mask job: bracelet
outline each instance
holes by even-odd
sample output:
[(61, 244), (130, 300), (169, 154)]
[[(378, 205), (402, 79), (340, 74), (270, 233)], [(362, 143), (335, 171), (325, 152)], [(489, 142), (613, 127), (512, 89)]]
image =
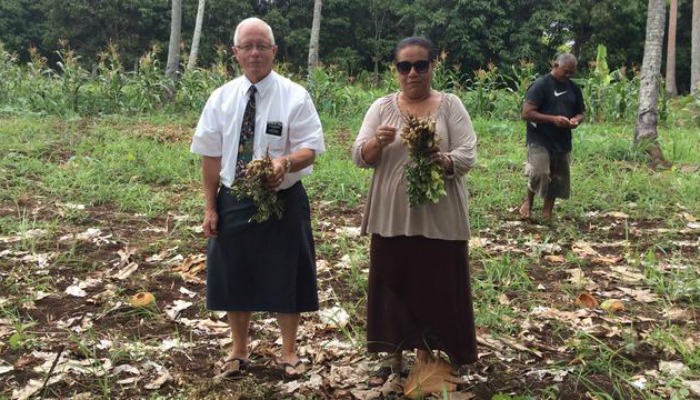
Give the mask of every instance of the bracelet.
[(285, 173), (289, 173), (291, 169), (291, 161), (289, 157), (288, 156), (283, 159), (285, 160), (284, 169)]

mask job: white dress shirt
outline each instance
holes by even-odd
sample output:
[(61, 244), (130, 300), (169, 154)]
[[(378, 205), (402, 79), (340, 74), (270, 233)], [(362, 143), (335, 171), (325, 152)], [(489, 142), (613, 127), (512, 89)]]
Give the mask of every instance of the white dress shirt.
[[(302, 86), (272, 71), (269, 75), (255, 85), (257, 89), (256, 100), (256, 110), (253, 160), (263, 158), (267, 149), (271, 158), (283, 156), (303, 148), (314, 150), (317, 155), (325, 151), (325, 147), (320, 119), (309, 94)], [(242, 119), (248, 98), (247, 93), (252, 83), (243, 75), (218, 88), (211, 94), (201, 114), (191, 146), (192, 153), (205, 156), (222, 158), (220, 177), (222, 185), (229, 187), (234, 183)], [(279, 189), (289, 188), (304, 176), (311, 173), (312, 165), (299, 171), (287, 173)]]

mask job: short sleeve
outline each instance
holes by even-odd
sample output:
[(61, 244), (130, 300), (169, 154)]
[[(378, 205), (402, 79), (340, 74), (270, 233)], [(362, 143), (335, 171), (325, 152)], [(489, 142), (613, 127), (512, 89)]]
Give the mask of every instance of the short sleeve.
[(217, 100), (219, 91), (215, 91), (209, 98), (200, 116), (192, 142), (191, 147), (191, 152), (199, 155), (213, 157), (220, 157), (222, 154), (223, 132), (223, 127), (218, 118), (218, 109)]

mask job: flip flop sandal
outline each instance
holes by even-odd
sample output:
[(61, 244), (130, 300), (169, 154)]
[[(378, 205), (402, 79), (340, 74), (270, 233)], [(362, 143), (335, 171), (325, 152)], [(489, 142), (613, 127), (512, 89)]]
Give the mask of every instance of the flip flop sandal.
[(281, 370), (284, 378), (287, 379), (297, 379), (301, 377), (306, 371), (305, 365), (303, 364), (302, 360), (298, 360), (295, 364), (293, 364), (286, 362), (282, 362), (278, 364), (279, 369)]
[(245, 369), (250, 365), (250, 361), (246, 359), (235, 357), (229, 357), (221, 360), (218, 364), (219, 370), (219, 374), (215, 377), (219, 379), (226, 378), (231, 378), (235, 377), (240, 376)]

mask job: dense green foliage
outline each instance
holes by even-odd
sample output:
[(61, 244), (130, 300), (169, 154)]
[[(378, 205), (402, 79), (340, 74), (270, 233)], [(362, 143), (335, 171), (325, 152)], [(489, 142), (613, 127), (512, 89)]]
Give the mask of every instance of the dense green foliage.
[[(430, 37), (444, 53), (444, 61), (461, 74), (468, 74), (491, 63), (505, 69), (524, 60), (534, 63), (537, 70), (543, 70), (557, 50), (570, 48), (580, 59), (583, 70), (595, 60), (597, 45), (607, 46), (610, 65), (614, 68), (626, 67), (629, 72), (641, 65), (646, 21), (646, 0), (579, 1), (525, 0), (470, 1), (454, 0), (425, 0), (406, 2), (395, 0), (325, 0), (323, 7), (323, 18), (321, 27), (320, 58), (325, 65), (335, 65), (350, 76), (357, 76), (369, 71), (379, 73), (391, 62), (393, 45), (402, 37), (416, 34)], [(29, 48), (35, 46), (53, 68), (58, 58), (55, 51), (61, 49), (59, 38), (76, 52), (85, 68), (93, 72), (99, 61), (98, 55), (112, 44), (120, 51), (126, 71), (135, 69), (141, 56), (153, 46), (167, 48), (171, 6), (167, 2), (152, 0), (74, 0), (69, 6), (55, 0), (3, 0), (0, 4), (0, 40), (9, 52), (17, 54), (22, 63), (30, 60)], [(279, 48), (278, 58), (294, 70), (302, 70), (306, 63), (314, 0), (239, 1), (207, 0), (199, 65), (209, 66), (219, 60), (222, 49), (228, 49), (232, 41), (233, 26), (243, 18), (254, 15), (263, 17), (274, 27)], [(690, 34), (691, 1), (680, 1), (677, 46), (677, 76), (679, 89), (687, 92), (689, 84)], [(197, 1), (183, 1), (183, 48), (185, 57), (189, 48), (195, 21)], [(162, 63), (166, 56), (159, 52), (158, 58)]]
[[(68, 48), (56, 52), (59, 59), (54, 68), (35, 49), (30, 52), (30, 62), (24, 65), (0, 45), (0, 110), (15, 112), (30, 111), (64, 116), (77, 115), (87, 116), (109, 114), (140, 113), (157, 111), (199, 113), (212, 90), (230, 79), (237, 72), (229, 70), (230, 61), (222, 51), (211, 69), (187, 69), (176, 82), (164, 76), (164, 67), (158, 58), (159, 48), (153, 48), (139, 59), (139, 69), (128, 71), (114, 45), (100, 53), (95, 74), (88, 70), (79, 62), (75, 51)], [(434, 75), (434, 88), (454, 93), (461, 98), (472, 116), (484, 119), (519, 120), (522, 100), (528, 86), (542, 71), (537, 71), (533, 63), (523, 63), (503, 70), (491, 64), (470, 74), (463, 74), (443, 59), (438, 63)], [(306, 84), (318, 110), (334, 118), (348, 119), (363, 114), (372, 100), (398, 89), (391, 69), (383, 71), (376, 80), (367, 73), (356, 80), (341, 69), (332, 66), (316, 69)], [(599, 48), (597, 67), (576, 78), (583, 90), (588, 120), (598, 122), (632, 121), (636, 118), (639, 87), (638, 74), (630, 76), (623, 70), (608, 71), (604, 47)], [(700, 125), (700, 116), (696, 115), (700, 100), (686, 97), (679, 100), (680, 110), (689, 115), (688, 120)], [(660, 104), (660, 118), (662, 122), (669, 120), (669, 99), (662, 96)], [(300, 81), (303, 77), (287, 70), (288, 64), (278, 64), (277, 68), (282, 73)]]

